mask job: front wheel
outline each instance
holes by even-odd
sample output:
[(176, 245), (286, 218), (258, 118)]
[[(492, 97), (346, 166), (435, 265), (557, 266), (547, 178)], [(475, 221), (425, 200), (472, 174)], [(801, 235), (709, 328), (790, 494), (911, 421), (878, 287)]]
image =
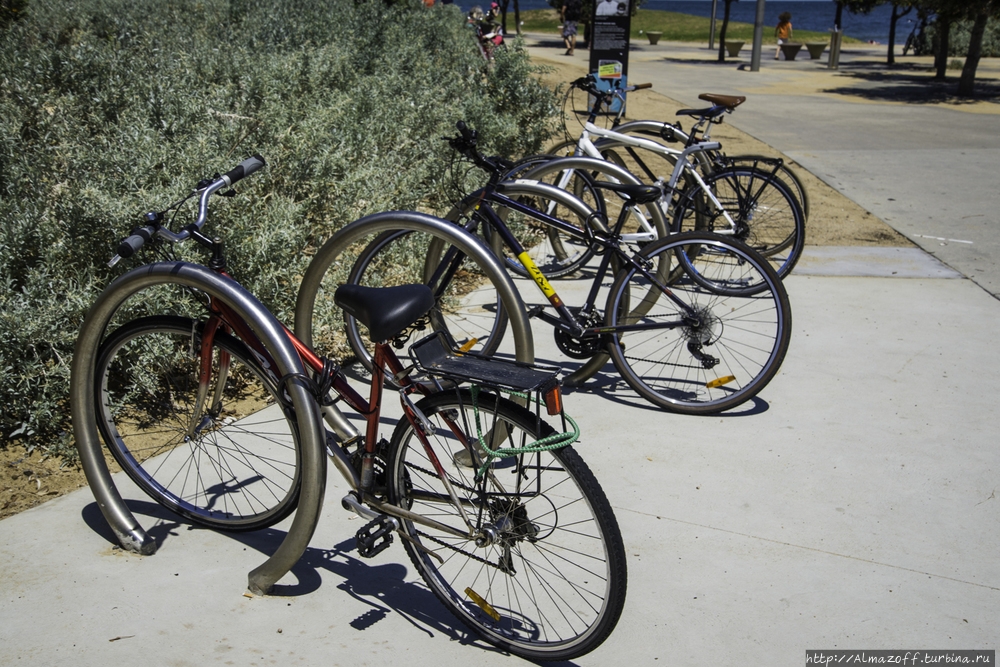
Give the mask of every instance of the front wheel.
[[(805, 236), (805, 216), (796, 196), (784, 182), (762, 170), (746, 167), (733, 167), (720, 170), (704, 180), (707, 188), (721, 205), (721, 209), (717, 208), (707, 193), (696, 184), (682, 195), (674, 209), (673, 232), (680, 232), (696, 230), (716, 232), (742, 241), (765, 257), (782, 279), (791, 272), (804, 250)], [(736, 226), (732, 228), (722, 211), (729, 214)]]
[(469, 532), (436, 469), (438, 461), (475, 533), (489, 538), (478, 541), (404, 520), (405, 549), (428, 586), (451, 612), (490, 643), (527, 659), (546, 661), (568, 660), (592, 651), (610, 635), (620, 617), (626, 594), (626, 564), (621, 534), (609, 503), (594, 476), (571, 447), (495, 459), (480, 482), (476, 480), (476, 469), (462, 465), (463, 439), (474, 447), (479, 438), (491, 449), (523, 447), (553, 433), (551, 427), (524, 408), (492, 394), (479, 394), (475, 407), (469, 389), (438, 393), (424, 399), (417, 405), (437, 429), (429, 439), (436, 458), (429, 456), (409, 421), (401, 419), (391, 439), (388, 482), (391, 503), (464, 532)]
[(216, 333), (212, 347), (211, 378), (208, 386), (200, 386), (202, 324), (193, 320), (169, 315), (134, 319), (111, 333), (99, 348), (95, 371), (98, 429), (112, 455), (131, 479), (155, 501), (186, 518), (213, 528), (236, 531), (261, 529), (284, 519), (297, 505), (300, 483), (300, 444), (295, 412), (282, 405), (274, 378), (257, 362), (252, 352), (240, 341), (220, 331)]
[(614, 330), (608, 339), (613, 363), (626, 382), (643, 397), (668, 411), (686, 414), (709, 414), (731, 409), (754, 397), (772, 380), (785, 357), (791, 333), (791, 311), (784, 285), (766, 261), (744, 244), (712, 234), (688, 231), (645, 247), (640, 256), (651, 263), (665, 255), (676, 257), (686, 272), (669, 287), (652, 281), (633, 267), (619, 272), (606, 305), (606, 326)]

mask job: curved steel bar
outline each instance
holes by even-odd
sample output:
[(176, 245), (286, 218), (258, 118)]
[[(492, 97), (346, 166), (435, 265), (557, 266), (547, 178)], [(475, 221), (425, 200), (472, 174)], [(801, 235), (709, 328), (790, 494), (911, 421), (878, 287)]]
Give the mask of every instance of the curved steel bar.
[[(512, 198), (522, 195), (538, 195), (553, 200), (571, 210), (583, 219), (587, 221), (594, 212), (590, 206), (570, 192), (541, 181), (532, 180), (526, 176), (500, 183), (497, 187), (498, 191)], [(578, 387), (594, 375), (610, 361), (610, 354), (602, 352), (596, 354), (572, 373), (562, 378), (563, 385), (567, 387)], [(477, 205), (482, 196), (482, 189), (468, 195), (446, 215), (446, 219), (456, 221)], [(499, 234), (492, 234), (492, 241), (494, 245), (493, 251), (498, 257), (502, 250), (503, 242)], [(602, 220), (598, 217), (593, 219), (591, 223), (604, 231), (608, 231)], [(617, 262), (613, 259), (613, 272), (617, 272)]]
[[(380, 213), (362, 218), (341, 229), (322, 246), (311, 262), (300, 285), (295, 312), (295, 335), (308, 345), (312, 346), (312, 313), (322, 280), (331, 265), (350, 245), (365, 237), (391, 230), (409, 230), (427, 233), (454, 245), (476, 262), (497, 289), (508, 316), (513, 333), (516, 360), (532, 364), (534, 360), (533, 340), (524, 304), (516, 288), (497, 258), (483, 242), (464, 229), (446, 220), (415, 212), (400, 211)], [(337, 433), (344, 439), (345, 434)]]
[[(153, 553), (157, 547), (128, 509), (115, 486), (103, 456), (95, 418), (95, 374), (94, 361), (105, 330), (118, 308), (130, 297), (145, 289), (164, 284), (178, 284), (201, 290), (225, 302), (246, 321), (272, 354), (281, 375), (304, 372), (297, 353), (278, 322), (257, 299), (236, 283), (201, 266), (180, 262), (162, 262), (136, 268), (120, 277), (107, 287), (89, 311), (76, 344), (71, 374), (71, 405), (74, 433), (86, 476), (99, 506), (123, 548), (145, 555)], [(299, 560), (314, 532), (321, 510), (325, 487), (326, 463), (318, 407), (314, 398), (300, 381), (291, 381), (286, 385), (302, 428), (300, 434), (301, 449), (300, 456), (301, 485), (297, 511), (287, 535), (275, 553), (249, 575), (249, 588), (255, 594), (265, 594)]]
[[(598, 172), (628, 184), (640, 184), (644, 182), (623, 167), (613, 162), (585, 156), (571, 156), (544, 162), (519, 175), (517, 179), (505, 182), (512, 185), (520, 185), (522, 181), (533, 180), (557, 172), (572, 170), (581, 170), (587, 172)], [(573, 373), (563, 379), (563, 384), (568, 387), (579, 387), (603, 368), (610, 360), (610, 353), (602, 352), (595, 355)], [(651, 217), (653, 226), (661, 239), (668, 234), (669, 227), (665, 216), (659, 205), (654, 203), (644, 207)]]

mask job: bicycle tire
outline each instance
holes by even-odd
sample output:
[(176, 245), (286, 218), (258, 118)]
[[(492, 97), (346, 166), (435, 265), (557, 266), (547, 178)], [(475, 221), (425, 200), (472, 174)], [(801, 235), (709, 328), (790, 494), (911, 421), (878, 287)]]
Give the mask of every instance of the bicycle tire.
[[(803, 212), (804, 220), (808, 223), (810, 208), (810, 200), (807, 189), (796, 171), (783, 161), (782, 165), (778, 167), (776, 175), (779, 179), (791, 188), (798, 201)], [(727, 162), (737, 167), (754, 167), (759, 163), (775, 160), (767, 156), (754, 154), (743, 154), (725, 158)], [(756, 167), (765, 171), (770, 171), (771, 164), (766, 163), (764, 167)]]
[[(128, 476), (153, 500), (189, 520), (218, 530), (245, 531), (267, 527), (287, 517), (297, 506), (300, 484), (300, 453), (299, 430), (293, 410), (282, 406), (276, 381), (241, 341), (219, 330), (214, 336), (212, 384), (206, 397), (212, 406), (196, 416), (202, 323), (176, 316), (151, 316), (130, 321), (109, 334), (97, 352), (95, 383), (98, 429), (108, 449)], [(230, 359), (227, 373), (218, 372), (224, 355)]]
[[(547, 661), (568, 660), (592, 651), (610, 635), (619, 620), (626, 596), (627, 576), (624, 547), (613, 511), (598, 482), (572, 447), (493, 460), (486, 489), (474, 481), (476, 470), (454, 462), (454, 453), (466, 451), (441, 416), (448, 415), (472, 440), (477, 434), (470, 390), (441, 392), (423, 399), (417, 407), (439, 427), (431, 442), (456, 494), (477, 529), (488, 522), (498, 531), (492, 543), (478, 548), (475, 541), (403, 521), (404, 546), (421, 577), (449, 611), (488, 642), (526, 659)], [(390, 447), (387, 479), (391, 502), (467, 532), (411, 424), (404, 419), (397, 424)], [(499, 433), (506, 447), (552, 435), (552, 428), (526, 409), (506, 399), (483, 393), (478, 398), (478, 409), (484, 420), (485, 439)]]
[[(710, 414), (734, 408), (756, 396), (774, 377), (786, 355), (791, 333), (791, 309), (783, 284), (767, 261), (744, 244), (730, 238), (702, 232), (682, 232), (646, 247), (641, 254), (649, 262), (665, 253), (688, 256), (681, 264), (690, 267), (686, 275), (669, 287), (674, 300), (631, 267), (618, 273), (606, 306), (606, 327), (617, 330), (609, 335), (610, 354), (615, 367), (629, 385), (650, 402), (668, 411), (685, 414)], [(644, 309), (634, 307), (636, 299), (651, 301)], [(641, 328), (672, 323), (674, 328)], [(646, 311), (640, 318), (633, 314), (640, 310)]]
[[(790, 273), (801, 256), (805, 242), (805, 219), (800, 205), (788, 186), (779, 179), (762, 170), (742, 167), (731, 167), (717, 171), (705, 179), (705, 183), (737, 225), (734, 236), (764, 256), (782, 279)], [(676, 233), (695, 230), (704, 231), (715, 231), (728, 235), (730, 225), (706, 198), (701, 188), (693, 187), (682, 194), (675, 209), (672, 230)]]
[[(506, 310), (495, 288), (487, 281), (481, 278), (473, 263), (466, 258), (461, 263), (455, 278), (442, 285), (436, 283), (430, 287), (435, 290), (436, 303), (429, 316), (432, 329), (446, 331), (461, 345), (470, 345), (465, 349), (490, 356), (497, 351), (506, 330), (508, 321)], [(392, 231), (382, 233), (369, 243), (359, 255), (346, 282), (373, 287), (411, 283), (430, 284), (445, 251), (442, 244), (435, 244), (432, 238), (425, 244), (427, 235), (411, 231)], [(352, 351), (368, 370), (372, 370), (373, 344), (367, 334), (367, 329), (348, 313), (344, 312), (345, 331)], [(399, 259), (408, 255), (415, 261), (407, 262)]]

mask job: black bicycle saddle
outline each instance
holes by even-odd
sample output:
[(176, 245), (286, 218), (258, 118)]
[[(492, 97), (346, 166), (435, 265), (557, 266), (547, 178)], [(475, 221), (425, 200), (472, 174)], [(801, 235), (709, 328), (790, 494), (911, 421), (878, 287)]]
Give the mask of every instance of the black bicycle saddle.
[(436, 303), (431, 289), (425, 285), (415, 284), (381, 288), (374, 288), (353, 284), (343, 284), (337, 288), (334, 298), (336, 304), (363, 324), (369, 329), (369, 337), (374, 342), (386, 341), (395, 337), (427, 313)]
[(656, 201), (664, 194), (659, 187), (654, 185), (614, 183), (606, 181), (594, 181), (593, 185), (598, 188), (614, 191), (620, 195), (629, 202), (637, 204), (644, 204)]

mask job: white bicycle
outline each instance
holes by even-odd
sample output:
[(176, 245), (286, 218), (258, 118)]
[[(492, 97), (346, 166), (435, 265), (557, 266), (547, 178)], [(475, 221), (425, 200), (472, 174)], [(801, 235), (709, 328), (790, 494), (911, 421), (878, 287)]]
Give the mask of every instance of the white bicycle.
[[(715, 105), (709, 109), (678, 112), (700, 118), (691, 134), (684, 134), (680, 127), (654, 121), (637, 121), (606, 130), (595, 123), (602, 109), (627, 92), (651, 87), (645, 84), (602, 91), (590, 75), (573, 82), (573, 88), (586, 91), (594, 101), (576, 144), (562, 144), (568, 154), (609, 161), (627, 169), (644, 181), (660, 186), (665, 192), (658, 205), (670, 223), (670, 232), (698, 230), (733, 236), (746, 243), (766, 257), (781, 277), (790, 273), (804, 248), (806, 214), (795, 188), (781, 177), (789, 172), (780, 159), (755, 156), (727, 158), (721, 154), (721, 143), (697, 138), (700, 125), (714, 123), (746, 98), (703, 94)], [(616, 180), (557, 159), (558, 154), (527, 157), (516, 164), (507, 174), (510, 179), (544, 180), (574, 192), (609, 219), (617, 218), (619, 203), (600, 194), (587, 180)], [(641, 209), (632, 208), (633, 223), (623, 241), (645, 244), (661, 236)], [(662, 141), (685, 141), (682, 150), (649, 138), (655, 132)], [(548, 242), (556, 249), (567, 242), (550, 231)]]

